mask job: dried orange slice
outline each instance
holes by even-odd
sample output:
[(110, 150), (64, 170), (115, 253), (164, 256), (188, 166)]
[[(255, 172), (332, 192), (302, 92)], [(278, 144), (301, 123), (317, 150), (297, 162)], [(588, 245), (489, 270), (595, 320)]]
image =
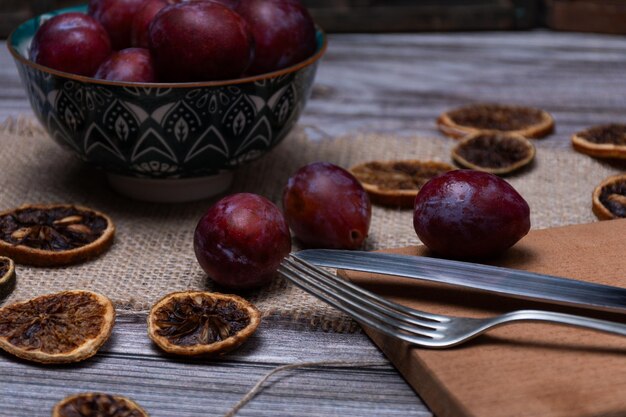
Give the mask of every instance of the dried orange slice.
[(148, 317), (148, 335), (160, 348), (169, 353), (181, 355), (212, 355), (226, 352), (240, 345), (252, 335), (260, 323), (260, 314), (256, 307), (239, 296), (197, 291), (185, 291), (170, 294), (164, 297), (153, 306)]
[(112, 302), (104, 296), (90, 291), (73, 290), (37, 297), (27, 301), (19, 302), (0, 308), (0, 348), (21, 358), (46, 364), (78, 362), (94, 355), (110, 336), (115, 318), (115, 311)]
[(582, 153), (592, 156), (602, 158), (617, 158), (626, 159), (626, 125), (620, 124), (611, 124), (607, 125), (596, 126), (574, 134), (571, 139), (574, 149)]
[(532, 138), (544, 137), (554, 130), (554, 121), (551, 115), (543, 110), (529, 107), (498, 104), (473, 104), (442, 113), (437, 121), (439, 129), (445, 134), (455, 138), (460, 138), (481, 131), (493, 131), (513, 133)]
[(601, 220), (606, 220), (618, 218), (626, 218), (626, 174), (612, 176), (607, 178), (595, 188), (592, 197), (592, 208), (595, 215)]
[(415, 198), (420, 188), (429, 180), (448, 171), (455, 169), (452, 165), (435, 161), (405, 160), (396, 161), (372, 161), (353, 166), (350, 171), (361, 183), (373, 202), (382, 205), (398, 207), (413, 207)]
[(119, 396), (115, 396), (103, 393), (80, 393), (66, 398), (55, 405), (52, 411), (52, 417), (148, 417), (148, 414), (137, 404), (133, 401), (125, 397)]
[(520, 135), (507, 133), (491, 132), (479, 132), (470, 135), (465, 138), (454, 147), (451, 152), (453, 160), (461, 166), (472, 169), (500, 175), (510, 173), (530, 163), (533, 159), (535, 155), (535, 147), (529, 140)]
[(0, 297), (2, 297), (8, 289), (10, 289), (14, 282), (15, 274), (15, 268), (13, 260), (9, 258), (0, 256)]
[(71, 205), (28, 205), (0, 213), (0, 255), (10, 256), (16, 263), (38, 266), (57, 266), (78, 263), (96, 256), (105, 251), (112, 244), (115, 231), (114, 225), (110, 218), (104, 214), (88, 208)]

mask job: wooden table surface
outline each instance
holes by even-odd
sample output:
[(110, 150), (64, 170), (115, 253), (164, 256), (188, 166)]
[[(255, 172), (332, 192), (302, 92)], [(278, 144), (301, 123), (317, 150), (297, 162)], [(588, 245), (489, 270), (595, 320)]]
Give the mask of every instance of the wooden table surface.
[[(357, 132), (387, 132), (400, 135), (436, 135), (434, 119), (444, 109), (474, 101), (492, 101), (534, 105), (552, 112), (557, 122), (557, 132), (547, 139), (536, 142), (539, 147), (568, 148), (570, 134), (589, 125), (608, 122), (626, 122), (626, 39), (622, 37), (533, 31), (529, 32), (501, 33), (387, 35), (332, 35), (328, 52), (320, 68), (314, 93), (301, 120), (311, 138), (330, 137)], [(0, 353), (0, 416), (23, 417), (47, 416), (53, 404), (66, 395), (81, 391), (106, 391), (128, 395), (144, 406), (153, 417), (221, 416), (264, 374), (279, 365), (297, 362), (327, 360), (384, 361), (383, 356), (362, 333), (338, 334), (309, 330), (282, 321), (267, 321), (249, 343), (222, 360), (186, 361), (164, 358), (149, 342), (145, 334), (145, 316), (120, 317), (112, 338), (97, 356), (77, 366), (40, 368)], [(427, 408), (392, 367), (388, 364), (371, 368), (356, 367), (309, 368), (277, 375), (261, 393), (238, 413), (243, 416), (432, 416)], [(0, 48), (0, 121), (10, 116), (32, 114), (6, 47)]]

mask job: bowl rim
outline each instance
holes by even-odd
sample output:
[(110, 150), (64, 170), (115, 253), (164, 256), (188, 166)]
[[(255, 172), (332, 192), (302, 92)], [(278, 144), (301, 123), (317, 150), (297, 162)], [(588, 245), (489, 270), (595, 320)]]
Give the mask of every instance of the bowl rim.
[(275, 71), (247, 77), (233, 79), (195, 82), (169, 83), (150, 83), (115, 81), (103, 80), (56, 70), (37, 63), (22, 55), (13, 45), (13, 37), (16, 32), (26, 24), (39, 18), (43, 15), (50, 13), (55, 13), (60, 14), (72, 12), (80, 12), (86, 5), (75, 6), (58, 9), (42, 14), (35, 16), (23, 22), (13, 29), (6, 41), (9, 51), (15, 60), (25, 65), (40, 71), (53, 75), (77, 81), (94, 84), (123, 87), (139, 88), (183, 88), (216, 87), (230, 86), (258, 82), (296, 72), (317, 62), (325, 53), (328, 45), (327, 35), (317, 24), (315, 25), (316, 33), (316, 38), (321, 37), (322, 43), (313, 55), (302, 61), (291, 66)]

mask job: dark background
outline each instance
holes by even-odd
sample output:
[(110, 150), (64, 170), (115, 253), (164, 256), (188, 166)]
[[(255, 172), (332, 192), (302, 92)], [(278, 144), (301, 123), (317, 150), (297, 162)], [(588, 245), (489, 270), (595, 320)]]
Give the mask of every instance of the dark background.
[[(397, 32), (475, 30), (514, 30), (544, 27), (559, 30), (610, 33), (626, 33), (626, 0), (303, 0), (320, 26), (329, 32)], [(35, 15), (58, 8), (86, 2), (85, 0), (0, 0), (0, 37), (5, 37), (21, 22)]]

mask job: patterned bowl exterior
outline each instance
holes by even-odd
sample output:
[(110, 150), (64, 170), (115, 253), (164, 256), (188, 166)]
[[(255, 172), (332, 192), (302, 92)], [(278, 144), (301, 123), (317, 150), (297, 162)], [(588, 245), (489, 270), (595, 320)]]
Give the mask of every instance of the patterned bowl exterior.
[(41, 23), (51, 16), (72, 11), (86, 11), (85, 6), (58, 10), (27, 21), (14, 31), (8, 42), (34, 112), (53, 139), (85, 161), (108, 172), (127, 176), (153, 178), (187, 178), (214, 175), (260, 157), (281, 142), (295, 124), (309, 97), (319, 58), (325, 50), (325, 35), (318, 30), (318, 52), (305, 63), (264, 76), (227, 82), (216, 82), (177, 84), (140, 84), (107, 82), (63, 73), (42, 67), (26, 59), (30, 40)]

